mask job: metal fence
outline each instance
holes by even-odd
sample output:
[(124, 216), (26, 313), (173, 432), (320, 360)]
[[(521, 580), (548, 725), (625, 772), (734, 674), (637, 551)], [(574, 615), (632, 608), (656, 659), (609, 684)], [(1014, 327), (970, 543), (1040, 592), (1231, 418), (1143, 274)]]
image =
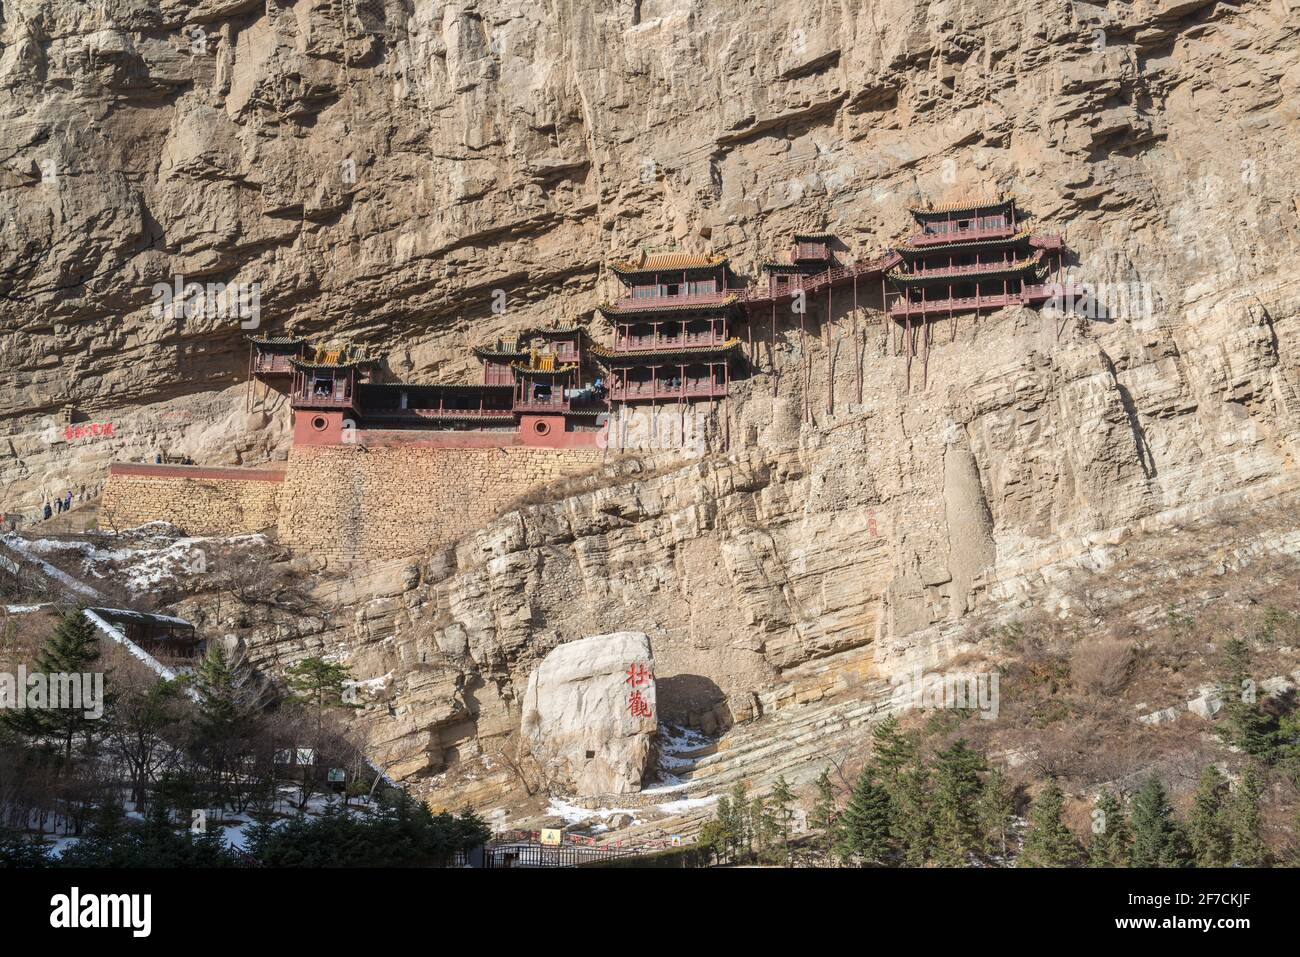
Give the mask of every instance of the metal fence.
[(483, 867), (490, 869), (513, 868), (570, 868), (589, 863), (617, 858), (635, 856), (636, 852), (630, 849), (598, 846), (583, 846), (571, 844), (553, 845), (543, 845), (539, 843), (512, 842), (507, 844), (491, 845), (484, 848)]

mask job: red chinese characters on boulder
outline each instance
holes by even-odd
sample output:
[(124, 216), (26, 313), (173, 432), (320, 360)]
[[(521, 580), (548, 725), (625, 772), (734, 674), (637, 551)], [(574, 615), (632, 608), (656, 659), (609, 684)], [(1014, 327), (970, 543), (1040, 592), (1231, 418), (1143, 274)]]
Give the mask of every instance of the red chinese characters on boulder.
[(653, 714), (648, 702), (642, 694), (640, 686), (653, 684), (653, 675), (644, 663), (632, 663), (627, 670), (625, 683), (631, 686), (627, 707), (628, 712), (631, 716), (639, 718), (652, 718)]

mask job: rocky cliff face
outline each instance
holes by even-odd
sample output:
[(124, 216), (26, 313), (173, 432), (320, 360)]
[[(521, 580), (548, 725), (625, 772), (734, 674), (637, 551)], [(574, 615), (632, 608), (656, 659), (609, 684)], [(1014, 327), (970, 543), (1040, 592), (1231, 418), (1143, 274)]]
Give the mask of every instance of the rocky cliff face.
[[(0, 408), (14, 434), (1, 468), (10, 507), (31, 507), (51, 471), (94, 482), (106, 451), (124, 458), (175, 441), (200, 462), (256, 461), (284, 452), (283, 411), (246, 430), (238, 387), (247, 359), (237, 318), (153, 316), (154, 282), (259, 283), (262, 329), (344, 335), (369, 346), (403, 377), (466, 375), (468, 345), (533, 321), (587, 315), (612, 288), (602, 263), (641, 247), (673, 245), (728, 254), (747, 273), (799, 228), (836, 232), (844, 255), (864, 257), (907, 232), (909, 202), (1010, 189), (1045, 226), (1065, 231), (1074, 276), (1099, 285), (1102, 307), (1081, 318), (1024, 310), (936, 325), (926, 365), (903, 358), (876, 314), (878, 291), (813, 305), (805, 332), (788, 316), (753, 327), (756, 374), (714, 418), (711, 434), (729, 439), (706, 458), (503, 517), (455, 549), (331, 593), (356, 620), (263, 635), (265, 661), (326, 646), (354, 653), (362, 678), (392, 674), (393, 714), (373, 720), (374, 741), (406, 772), (440, 769), (515, 727), (527, 669), (562, 640), (624, 629), (649, 633), (655, 646), (660, 710), (701, 727), (720, 727), (779, 705), (879, 681), (906, 658), (942, 653), (944, 625), (1131, 528), (1289, 487), (1300, 426), (1298, 194), (1292, 168), (1300, 122), (1300, 22), (1291, 0), (1160, 0), (1139, 4), (931, 3), (894, 0), (847, 5), (715, 0), (345, 2), (214, 0), (104, 3), (18, 2), (5, 6), (0, 56), (3, 356)], [(41, 439), (49, 417), (68, 404), (90, 419), (128, 422), (84, 461)]]

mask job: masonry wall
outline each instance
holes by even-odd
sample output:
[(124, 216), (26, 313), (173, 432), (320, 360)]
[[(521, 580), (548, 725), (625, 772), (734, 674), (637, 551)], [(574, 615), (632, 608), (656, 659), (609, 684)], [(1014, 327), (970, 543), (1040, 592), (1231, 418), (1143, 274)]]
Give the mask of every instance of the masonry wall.
[(226, 535), (255, 531), (275, 525), (278, 516), (279, 494), (284, 472), (273, 469), (216, 468), (116, 463), (110, 466), (99, 509), (100, 528), (127, 528), (154, 521), (167, 521), (194, 535)]
[(519, 447), (453, 449), (343, 446), (293, 447), (281, 492), (279, 540), (292, 548), (333, 559), (382, 559), (414, 554), (454, 541), (481, 527), (523, 494), (594, 469), (602, 460), (600, 451)]

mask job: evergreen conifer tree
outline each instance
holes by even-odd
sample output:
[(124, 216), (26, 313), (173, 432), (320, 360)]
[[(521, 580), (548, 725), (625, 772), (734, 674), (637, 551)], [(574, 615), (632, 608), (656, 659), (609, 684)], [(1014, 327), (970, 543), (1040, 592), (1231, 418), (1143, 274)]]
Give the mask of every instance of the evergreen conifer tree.
[[(100, 657), (100, 648), (97, 630), (80, 608), (62, 615), (55, 632), (38, 652), (33, 673), (45, 675), (47, 685), (61, 676), (94, 674)], [(76, 740), (88, 741), (99, 725), (98, 719), (86, 715), (87, 707), (50, 707), (54, 702), (47, 699), (43, 706), (0, 711), (0, 720), (7, 729), (28, 738), (40, 739), (55, 747), (64, 760), (70, 760)], [(106, 709), (110, 702), (100, 702)]]
[(1195, 863), (1201, 867), (1219, 867), (1228, 865), (1231, 855), (1231, 833), (1229, 817), (1224, 803), (1228, 795), (1228, 783), (1215, 766), (1211, 765), (1204, 770), (1195, 793), (1188, 828), (1188, 836)]
[(937, 753), (935, 760), (935, 789), (933, 797), (934, 844), (938, 861), (945, 866), (961, 866), (969, 863), (970, 855), (982, 852), (984, 844), (980, 826), (978, 801), (983, 785), (980, 775), (988, 768), (982, 757), (968, 747), (964, 740), (959, 739), (948, 748)]
[(1123, 805), (1118, 797), (1106, 789), (1099, 794), (1094, 806), (1092, 832), (1088, 845), (1088, 866), (1093, 867), (1128, 867), (1130, 853), (1131, 835)]
[(857, 858), (870, 865), (885, 865), (893, 855), (892, 818), (892, 804), (888, 791), (875, 780), (875, 767), (869, 764), (863, 770), (854, 785), (847, 805), (837, 822), (835, 844), (836, 853), (843, 861)]
[(1267, 864), (1268, 850), (1262, 839), (1260, 805), (1262, 786), (1259, 774), (1253, 766), (1247, 766), (1244, 771), (1228, 806), (1231, 852), (1231, 864), (1244, 867), (1258, 867)]
[(986, 856), (1006, 858), (1008, 852), (1008, 844), (1014, 812), (1014, 802), (1012, 792), (1001, 769), (994, 767), (986, 777), (977, 802), (977, 813), (984, 844), (983, 849)]
[(1135, 867), (1186, 867), (1191, 859), (1184, 834), (1173, 816), (1172, 809), (1162, 783), (1156, 775), (1152, 775), (1133, 797), (1131, 820), (1133, 835), (1131, 863)]
[(892, 802), (892, 832), (901, 849), (904, 865), (911, 867), (922, 867), (933, 855), (933, 828), (930, 769), (923, 763), (919, 755), (913, 752), (910, 765), (901, 770), (893, 788), (886, 787)]
[(1029, 815), (1030, 827), (1018, 862), (1019, 866), (1038, 867), (1068, 867), (1077, 865), (1080, 857), (1080, 847), (1073, 834), (1062, 820), (1064, 797), (1060, 787), (1053, 781), (1034, 802)]
[(816, 795), (809, 819), (809, 827), (820, 832), (817, 841), (819, 847), (824, 851), (828, 851), (834, 846), (836, 838), (836, 823), (840, 813), (836, 793), (829, 775), (829, 769), (823, 769), (815, 784)]
[(769, 796), (768, 802), (773, 821), (774, 835), (780, 844), (781, 856), (786, 864), (790, 864), (790, 841), (793, 824), (795, 795), (782, 773), (778, 778)]

